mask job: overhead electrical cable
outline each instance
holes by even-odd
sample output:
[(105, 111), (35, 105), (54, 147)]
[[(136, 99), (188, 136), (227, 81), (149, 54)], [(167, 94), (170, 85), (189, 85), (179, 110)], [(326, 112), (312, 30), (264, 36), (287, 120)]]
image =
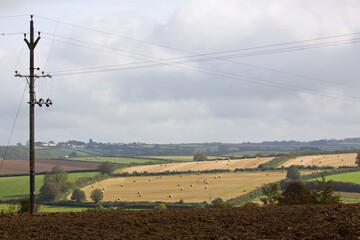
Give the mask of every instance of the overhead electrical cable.
[[(37, 16), (37, 17), (51, 21), (87, 30), (104, 34), (115, 36), (121, 38), (127, 39), (133, 41), (140, 42), (146, 44), (154, 45), (158, 47), (179, 51), (186, 53), (201, 55), (193, 52), (158, 44), (128, 37), (95, 29), (76, 25), (48, 18)], [(339, 85), (350, 87), (360, 88), (359, 86), (355, 86), (350, 84), (339, 83), (334, 81), (325, 80), (317, 78), (306, 76), (305, 75), (286, 72), (264, 67), (252, 65), (244, 63), (241, 63), (237, 61), (226, 59), (221, 59), (224, 61), (250, 67), (278, 73), (296, 77), (299, 78), (305, 78), (313, 80), (318, 81)], [(259, 48), (275, 46), (306, 42), (312, 41), (316, 41), (328, 39), (346, 37), (359, 35), (360, 32), (352, 32), (354, 33), (336, 35), (324, 37), (315, 38), (295, 41), (283, 43), (260, 46), (248, 48), (238, 49), (239, 50), (247, 50)], [(228, 51), (226, 51), (216, 52), (219, 53), (224, 53)], [(232, 51), (234, 50), (229, 50)], [(210, 53), (213, 54), (215, 53)]]
[[(356, 39), (352, 39), (348, 40), (345, 40), (314, 44), (312, 45), (307, 45), (295, 46), (285, 48), (265, 50), (253, 53), (236, 54), (225, 56), (210, 56), (209, 58), (197, 59), (195, 61), (217, 60), (224, 60), (228, 58), (238, 57), (243, 56), (248, 56), (251, 54), (259, 55), (257, 54), (268, 54), (272, 53), (289, 51), (300, 50), (311, 48), (315, 48), (327, 46), (333, 46), (341, 44), (345, 44), (354, 43), (360, 41), (360, 40)], [(323, 39), (328, 39), (330, 38), (347, 36), (359, 34), (360, 33), (354, 33), (350, 34), (346, 34), (329, 37), (325, 37), (321, 38), (305, 40), (298, 41), (285, 43), (268, 45), (265, 46), (242, 49), (242, 51), (250, 49), (257, 49), (272, 46), (276, 46), (287, 45), (291, 43), (295, 43), (313, 41)], [(288, 84), (284, 84), (270, 81), (274, 85), (278, 86), (280, 85), (294, 88), (299, 90), (300, 88), (304, 91), (314, 91), (323, 95), (325, 95), (322, 92), (311, 89), (294, 86)], [(85, 72), (76, 72), (68, 73), (68, 75), (77, 74), (91, 73), (96, 72), (113, 71), (117, 70), (114, 68), (110, 68), (106, 66), (107, 69), (102, 69), (92, 70)], [(334, 93), (324, 93), (327, 94), (332, 94), (331, 97), (335, 96), (348, 99), (357, 100), (358, 98), (350, 96), (346, 96)], [(149, 62), (159, 61), (161, 65), (169, 65), (169, 63), (162, 63), (163, 59), (156, 59)], [(185, 64), (183, 60), (183, 62), (171, 62), (171, 65), (176, 64)], [(196, 54), (196, 56), (206, 56), (214, 53), (208, 54)], [(228, 51), (216, 52), (218, 53), (226, 53), (236, 50), (232, 50)], [(196, 69), (189, 69), (194, 71), (203, 72)], [(88, 30), (95, 31), (94, 29), (84, 28)], [(102, 33), (106, 34), (106, 32), (100, 31), (96, 31)], [(219, 71), (224, 74), (230, 74), (225, 72)], [(141, 66), (142, 67), (149, 67), (149, 65)], [(213, 72), (215, 71), (212, 69), (207, 69)], [(247, 76), (246, 77), (255, 80), (251, 77)], [(69, 24), (73, 26), (80, 27), (75, 25)], [(111, 33), (111, 35), (117, 35), (112, 33)], [(210, 75), (212, 73), (206, 72)], [(266, 81), (265, 79), (260, 81)], [(143, 40), (139, 42), (144, 42)], [(155, 43), (151, 45), (156, 45)], [(239, 49), (235, 51), (240, 51)], [(99, 51), (104, 51), (103, 49)], [(135, 66), (130, 68), (135, 68)], [(61, 74), (65, 75), (66, 73)], [(129, 69), (129, 67), (126, 68)]]
[[(262, 79), (252, 77), (238, 74), (230, 73), (212, 69), (204, 68), (205, 67), (189, 68), (185, 61), (179, 62), (162, 62), (158, 60), (154, 60), (152, 61), (144, 61), (143, 63), (148, 65), (141, 65), (129, 66), (132, 64), (124, 64), (128, 66), (124, 66), (121, 70), (125, 70), (157, 66), (172, 66), (176, 65), (177, 68), (179, 68), (207, 74), (215, 76), (219, 76), (224, 77), (230, 79), (243, 81), (257, 84), (261, 84), (261, 83), (248, 80), (244, 78), (255, 80), (267, 84), (262, 84), (268, 86), (275, 87), (279, 87), (283, 89), (294, 90), (299, 90), (305, 92), (317, 93), (316, 95), (341, 98), (354, 101), (355, 100), (360, 101), (360, 98), (333, 93), (319, 91), (307, 88), (300, 87), (288, 84), (280, 83)], [(60, 76), (69, 75), (84, 74), (104, 72), (117, 71), (121, 68), (109, 68), (107, 69), (90, 69), (87, 71), (80, 71), (69, 73), (62, 73), (56, 74), (52, 73), (53, 76)], [(186, 65), (184, 66), (180, 66), (178, 65)]]
[(8, 140), (4, 153), (2, 157), (2, 161), (0, 166), (0, 170), (2, 169), (4, 160), (5, 160), (7, 155), (10, 144), (11, 139), (14, 131), (15, 127), (19, 114), (24, 97), (26, 92), (27, 86), (27, 84), (25, 84), (25, 86), (21, 100), (17, 110), (15, 118), (10, 132), (10, 136), (9, 136)]

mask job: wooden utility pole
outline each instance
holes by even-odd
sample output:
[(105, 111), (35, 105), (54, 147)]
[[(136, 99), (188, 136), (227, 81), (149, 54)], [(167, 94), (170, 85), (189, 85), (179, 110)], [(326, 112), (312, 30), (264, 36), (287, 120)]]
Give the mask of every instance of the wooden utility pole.
[[(34, 66), (34, 50), (36, 46), (40, 39), (40, 31), (36, 40), (34, 42), (34, 28), (33, 17), (31, 14), (30, 27), (30, 42), (26, 38), (26, 34), (24, 34), (24, 39), (30, 51), (30, 66), (29, 70), (30, 74), (26, 76), (27, 75), (20, 75), (16, 70), (15, 75), (17, 77), (24, 77), (27, 79), (29, 87), (29, 127), (30, 131), (29, 140), (29, 156), (30, 178), (30, 212), (35, 214), (35, 152), (35, 104), (39, 105), (41, 107), (44, 103), (48, 108), (53, 102), (49, 99), (46, 100), (46, 102), (42, 99), (36, 100), (35, 91), (35, 78), (44, 77), (52, 77), (49, 75), (45, 75), (39, 76), (34, 74), (35, 67)], [(35, 68), (38, 70), (40, 68)]]
[(29, 161), (30, 165), (30, 209), (31, 213), (35, 213), (35, 122), (34, 109), (36, 100), (35, 97), (35, 92), (34, 87), (35, 89), (34, 64), (34, 50), (37, 44), (40, 39), (39, 35), (34, 43), (34, 29), (32, 16), (31, 15), (30, 26), (30, 43), (26, 38), (24, 39), (27, 44), (30, 51), (30, 64), (29, 87), (29, 115), (30, 139)]

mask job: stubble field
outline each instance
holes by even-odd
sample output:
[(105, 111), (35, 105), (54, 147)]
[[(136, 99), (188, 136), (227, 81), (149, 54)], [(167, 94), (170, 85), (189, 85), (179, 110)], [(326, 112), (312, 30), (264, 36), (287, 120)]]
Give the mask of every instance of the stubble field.
[(348, 154), (343, 154), (321, 155), (315, 155), (299, 157), (290, 160), (281, 165), (281, 166), (288, 167), (292, 165), (317, 166), (321, 167), (328, 166), (336, 167), (345, 166), (349, 166), (353, 167), (357, 165), (355, 163), (357, 154), (355, 153), (350, 153)]
[(97, 188), (101, 189), (104, 193), (104, 197), (103, 201), (148, 201), (153, 202), (157, 201), (172, 202), (177, 202), (181, 200), (185, 202), (197, 202), (210, 201), (219, 197), (225, 200), (245, 194), (267, 183), (275, 182), (285, 178), (287, 172), (275, 171), (270, 172), (242, 173), (203, 174), (175, 175), (144, 177), (139, 177), (113, 178), (89, 185), (83, 188), (86, 194), (87, 200), (90, 200), (90, 192)]
[(207, 161), (195, 162), (173, 163), (163, 164), (142, 166), (138, 166), (127, 168), (122, 170), (122, 172), (127, 172), (131, 173), (135, 171), (139, 172), (143, 172), (145, 171), (149, 172), (182, 171), (197, 171), (217, 169), (228, 169), (233, 170), (237, 168), (257, 168), (261, 164), (269, 161), (273, 159), (273, 157), (268, 157), (266, 158), (259, 158), (241, 159), (227, 160)]

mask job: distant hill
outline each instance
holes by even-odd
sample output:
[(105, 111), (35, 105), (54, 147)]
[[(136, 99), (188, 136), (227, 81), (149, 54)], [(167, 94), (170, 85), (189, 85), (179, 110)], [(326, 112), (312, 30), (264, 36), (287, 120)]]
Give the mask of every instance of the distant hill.
[[(300, 151), (323, 151), (346, 150), (355, 150), (360, 149), (360, 138), (348, 138), (340, 140), (332, 139), (329, 140), (325, 139), (306, 142), (294, 141), (267, 141), (259, 143), (252, 143), (248, 142), (240, 143), (222, 143), (218, 142), (208, 143), (161, 144), (149, 144), (136, 142), (127, 144), (121, 143), (99, 143), (91, 141), (88, 143), (73, 140), (66, 142), (48, 144), (39, 142), (36, 143), (36, 157), (41, 158), (61, 158), (81, 156), (143, 156), (192, 155), (197, 152), (203, 152), (208, 155), (221, 156), (229, 156), (233, 155), (238, 156), (249, 155), (254, 155), (260, 152), (265, 154)], [(6, 147), (0, 147), (0, 158), (4, 156), (5, 150), (7, 153), (6, 158), (28, 158), (28, 147), (24, 146), (10, 146), (6, 151)]]

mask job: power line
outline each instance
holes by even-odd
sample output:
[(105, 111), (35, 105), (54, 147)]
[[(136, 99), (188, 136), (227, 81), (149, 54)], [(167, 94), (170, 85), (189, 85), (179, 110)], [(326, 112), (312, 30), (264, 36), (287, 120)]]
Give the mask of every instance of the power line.
[[(246, 82), (260, 85), (289, 90), (296, 91), (311, 93), (316, 95), (344, 99), (357, 102), (360, 102), (360, 98), (338, 94), (336, 93), (332, 93), (321, 91), (314, 90), (309, 88), (300, 87), (288, 84), (280, 83), (253, 77), (232, 73), (225, 72), (218, 70), (203, 68), (203, 67), (198, 69), (181, 66), (175, 66), (178, 68), (206, 74), (214, 76), (219, 76), (224, 78)], [(117, 71), (120, 69), (109, 69), (105, 70), (94, 70), (79, 72), (68, 74), (55, 74), (55, 76), (59, 76), (81, 74), (95, 73), (104, 72)], [(147, 67), (152, 67), (153, 65), (162, 66), (171, 66), (175, 63), (157, 63), (152, 65), (137, 66), (122, 68), (125, 69), (135, 69)], [(178, 64), (187, 66), (186, 64), (182, 63), (176, 63)], [(251, 81), (247, 79), (253, 80)]]
[[(84, 41), (78, 41), (83, 43), (92, 45), (103, 48), (107, 48), (112, 50), (124, 52), (137, 55), (155, 59), (155, 60), (144, 61), (136, 63), (130, 63), (133, 64), (138, 64), (158, 62), (168, 62), (176, 60), (186, 59), (186, 61), (176, 62), (171, 63), (183, 63), (192, 61), (193, 62), (200, 62), (216, 60), (226, 60), (230, 58), (246, 57), (248, 56), (269, 54), (286, 52), (291, 51), (297, 51), (307, 49), (324, 47), (335, 46), (345, 44), (356, 43), (360, 42), (360, 37), (358, 39), (335, 41), (318, 44), (297, 46), (285, 48), (273, 49), (256, 52), (253, 52), (241, 54), (237, 54), (218, 56), (210, 56), (212, 53), (206, 54), (210, 57), (202, 58), (196, 58), (194, 57), (205, 56), (205, 54), (201, 54), (170, 58), (164, 59), (159, 59), (148, 55), (136, 53), (129, 51), (121, 49), (110, 47), (100, 45), (91, 43)], [(71, 45), (90, 49), (107, 53), (119, 55), (134, 58), (133, 56), (127, 55), (122, 55), (117, 53), (106, 51), (102, 49), (94, 48), (59, 40), (54, 40), (62, 43)], [(118, 65), (113, 65), (93, 67), (82, 68), (73, 70), (53, 71), (52, 73), (64, 72), (68, 71), (70, 72), (78, 70), (82, 70), (90, 68), (106, 68), (119, 66), (123, 66), (125, 64), (120, 64)], [(257, 67), (263, 69), (270, 70), (269, 68)], [(299, 77), (302, 75), (290, 74), (288, 75), (295, 75)], [(69, 39), (77, 41), (76, 39), (66, 38)], [(281, 71), (271, 70), (277, 72)], [(317, 80), (314, 77), (313, 80)], [(195, 58), (193, 59), (188, 59), (189, 58)], [(44, 39), (49, 39), (48, 37)], [(233, 51), (238, 51), (237, 49)], [(238, 63), (237, 61), (233, 63)], [(284, 71), (280, 73), (285, 73)]]
[[(177, 48), (151, 42), (137, 39), (117, 34), (91, 28), (65, 22), (45, 17), (43, 17), (35, 15), (36, 17), (50, 21), (58, 22), (62, 24), (86, 30), (104, 34), (113, 36), (117, 37), (146, 44), (160, 47), (187, 53), (194, 54), (194, 52), (192, 52)], [(271, 47), (299, 43), (314, 41), (322, 40), (326, 39), (343, 37), (350, 36), (359, 35), (360, 33), (360, 32), (352, 32), (354, 33), (336, 35), (324, 37), (315, 38), (302, 40), (292, 41), (281, 43), (272, 44), (252, 47), (247, 48), (237, 49), (237, 51), (251, 50), (261, 48)], [(227, 50), (225, 51), (221, 51), (213, 53), (211, 54), (220, 53), (232, 52), (235, 50)]]
[(7, 144), (5, 150), (0, 167), (0, 171), (2, 169), (3, 163), (6, 157), (10, 143), (15, 127), (18, 117), (21, 107), (26, 91), (27, 87), (27, 84), (25, 84), (25, 86), (21, 100), (17, 110), (15, 118), (13, 123), (12, 128), (10, 132), (10, 136), (9, 136)]
[(27, 17), (30, 15), (9, 15), (7, 16), (0, 16), (0, 19), (14, 18), (21, 17)]
[[(172, 59), (191, 58), (202, 56), (208, 56), (208, 58), (197, 59), (193, 60), (198, 62), (214, 60), (226, 60), (229, 58), (233, 58), (277, 53), (323, 47), (335, 46), (345, 44), (355, 43), (359, 41), (359, 39), (351, 39), (306, 45), (292, 46), (284, 48), (265, 50), (255, 52), (218, 56), (212, 56), (212, 55), (257, 49), (288, 45), (297, 43), (301, 43), (349, 36), (360, 34), (360, 32), (354, 32), (356, 33), (337, 35), (333, 36), (309, 39), (269, 45), (247, 48), (202, 54), (197, 54), (179, 49), (174, 50), (191, 53), (192, 53), (192, 56), (187, 56), (174, 58)], [(114, 68), (115, 65), (98, 67), (86, 68), (90, 71), (72, 70), (67, 73), (62, 71), (61, 75), (68, 75), (90, 73), (110, 71), (148, 67), (168, 64), (162, 62), (172, 60), (170, 59), (158, 59), (144, 62), (127, 64), (129, 67)], [(116, 34), (89, 28), (54, 20), (47, 18), (43, 18), (45, 19), (87, 30), (110, 35), (156, 46), (166, 48), (175, 49), (170, 47), (135, 39), (126, 37)], [(314, 91), (319, 93), (320, 91), (284, 84), (269, 81), (267, 81), (277, 85), (287, 85), (287, 87), (292, 87), (308, 91)], [(97, 46), (97, 47), (108, 48), (103, 46), (75, 39), (67, 38), (68, 40), (80, 42)], [(67, 44), (83, 47), (95, 50), (115, 54), (101, 49), (92, 48), (67, 42)], [(336, 94), (334, 94), (341, 98), (358, 99), (355, 97), (347, 96)], [(144, 55), (123, 50), (111, 48), (112, 50), (121, 51), (138, 55)], [(178, 64), (184, 64), (189, 61), (185, 61), (181, 62), (170, 62), (171, 65)], [(146, 64), (148, 65), (136, 66), (129, 66), (137, 64)], [(154, 63), (157, 62), (159, 63), (150, 65), (146, 63)], [(217, 71), (225, 74), (233, 74)], [(256, 79), (251, 77), (246, 76), (247, 78)], [(302, 75), (297, 75), (295, 76), (299, 77)], [(316, 80), (316, 77), (311, 79)], [(207, 69), (213, 71), (213, 69)], [(197, 70), (199, 72), (203, 72), (198, 70)], [(121, 54), (116, 53), (117, 55)], [(181, 68), (188, 69), (183, 67)], [(263, 81), (267, 80), (260, 80)]]

